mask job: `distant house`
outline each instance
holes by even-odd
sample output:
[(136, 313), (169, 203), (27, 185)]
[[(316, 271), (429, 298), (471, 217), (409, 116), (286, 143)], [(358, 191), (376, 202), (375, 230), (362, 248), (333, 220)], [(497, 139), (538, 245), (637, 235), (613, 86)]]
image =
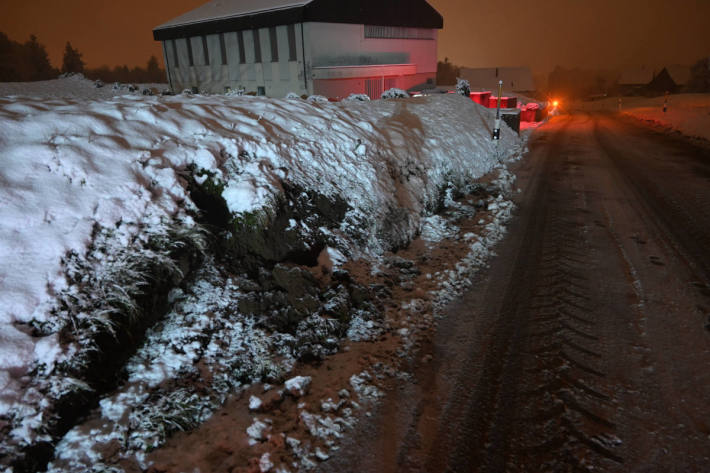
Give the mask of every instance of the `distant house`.
[(677, 92), (685, 87), (690, 79), (690, 67), (678, 65), (672, 65), (663, 68), (657, 72), (650, 68), (643, 66), (625, 69), (622, 73), (618, 81), (620, 91), (622, 95), (646, 95), (661, 94), (667, 91), (671, 93)]
[(650, 94), (662, 94), (665, 92), (673, 93), (677, 90), (677, 86), (669, 73), (667, 68), (663, 68), (659, 73), (654, 75), (653, 79), (651, 80), (647, 86), (647, 92)]
[(481, 90), (486, 90), (493, 91), (497, 90), (499, 80), (503, 80), (503, 91), (532, 95), (536, 89), (532, 73), (528, 67), (506, 67), (484, 68), (469, 68), (461, 67), (460, 72), (461, 78), (468, 80), (472, 91)]
[(300, 95), (320, 94), (330, 98), (344, 97), (352, 93), (363, 93), (378, 99), (382, 91), (394, 87), (405, 89), (435, 80), (437, 64), (437, 30), (443, 27), (442, 16), (424, 0), (214, 0), (153, 29), (154, 39), (162, 42), (168, 80), (172, 89), (176, 91), (195, 87), (202, 91), (217, 93), (244, 88), (246, 92), (282, 98), (291, 91)]

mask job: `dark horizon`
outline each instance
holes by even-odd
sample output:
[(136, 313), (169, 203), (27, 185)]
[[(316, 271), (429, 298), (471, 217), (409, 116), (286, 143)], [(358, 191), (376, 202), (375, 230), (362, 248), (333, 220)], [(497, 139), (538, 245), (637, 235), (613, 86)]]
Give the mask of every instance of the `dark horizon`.
[[(439, 35), (438, 58), (465, 67), (529, 66), (536, 75), (549, 74), (555, 66), (596, 70), (617, 70), (633, 66), (644, 66), (659, 70), (664, 66), (675, 64), (691, 65), (710, 54), (710, 29), (705, 26), (710, 13), (710, 2), (702, 0), (678, 0), (671, 4), (663, 0), (598, 0), (592, 3), (575, 0), (549, 0), (542, 2), (527, 0), (509, 0), (502, 9), (499, 2), (480, 2), (475, 6), (464, 0), (429, 0), (444, 18), (444, 28)], [(202, 4), (206, 0), (160, 0), (149, 3), (128, 0), (122, 3), (98, 4), (85, 0), (61, 3), (39, 0), (32, 2), (5, 0), (5, 13), (0, 20), (0, 30), (13, 40), (23, 43), (33, 34), (45, 45), (52, 65), (60, 69), (65, 45), (68, 40), (81, 53), (87, 67), (144, 66), (152, 54), (163, 62), (161, 45), (152, 38), (152, 28)]]

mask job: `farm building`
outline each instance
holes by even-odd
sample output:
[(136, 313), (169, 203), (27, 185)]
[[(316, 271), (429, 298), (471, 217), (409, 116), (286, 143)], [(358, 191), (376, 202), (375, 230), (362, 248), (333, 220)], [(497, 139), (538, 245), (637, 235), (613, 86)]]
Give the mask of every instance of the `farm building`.
[(443, 27), (442, 16), (424, 0), (213, 0), (154, 29), (154, 39), (162, 42), (168, 80), (173, 91), (194, 88), (213, 94), (242, 88), (248, 93), (281, 98), (291, 91), (300, 95), (318, 94), (331, 98), (341, 98), (353, 93), (363, 93), (377, 99), (383, 91), (393, 87), (406, 89), (435, 80), (437, 64), (437, 30)]
[(532, 95), (536, 89), (533, 78), (532, 73), (528, 67), (505, 67), (483, 68), (471, 68), (461, 67), (460, 72), (461, 78), (468, 80), (472, 91), (479, 90), (486, 90), (493, 91), (497, 90), (499, 80), (503, 80), (503, 91), (509, 92)]
[(679, 65), (672, 65), (663, 68), (659, 71), (643, 66), (634, 68), (630, 68), (623, 71), (618, 81), (621, 93), (624, 95), (653, 95), (660, 94), (666, 91), (671, 92), (677, 92), (683, 89), (687, 84), (690, 78), (690, 67)]
[(651, 68), (644, 66), (632, 67), (623, 70), (619, 79), (618, 84), (620, 88), (620, 92), (624, 95), (641, 95), (646, 93), (648, 84), (654, 79), (655, 71)]

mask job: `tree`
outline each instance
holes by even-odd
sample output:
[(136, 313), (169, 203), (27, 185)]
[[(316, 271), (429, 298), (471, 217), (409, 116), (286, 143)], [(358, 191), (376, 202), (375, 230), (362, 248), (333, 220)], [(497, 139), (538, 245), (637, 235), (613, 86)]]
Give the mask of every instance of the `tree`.
[(36, 36), (31, 35), (29, 40), (23, 44), (10, 39), (6, 34), (0, 32), (0, 82), (23, 81), (32, 81), (50, 79), (57, 76), (57, 71), (50, 64), (46, 50), (44, 46), (38, 42)]
[(147, 63), (147, 67), (146, 69), (148, 73), (151, 73), (160, 72), (160, 70), (157, 59), (154, 55), (151, 55)]
[(64, 73), (83, 73), (85, 64), (82, 59), (82, 54), (72, 47), (71, 43), (67, 42), (65, 49), (63, 60), (62, 71)]
[(113, 72), (113, 80), (120, 82), (131, 82), (131, 73), (129, 68), (125, 65), (121, 66), (115, 66)]
[(30, 77), (27, 79), (32, 81), (52, 79), (57, 75), (56, 71), (51, 65), (45, 47), (37, 41), (37, 37), (35, 35), (31, 35), (29, 40), (23, 45), (26, 51), (28, 66), (29, 64), (29, 73)]
[(443, 62), (439, 61), (437, 65), (437, 75), (436, 80), (438, 85), (450, 85), (455, 84), (457, 79), (460, 75), (460, 68), (449, 62), (448, 56)]
[(149, 59), (146, 70), (147, 74), (146, 78), (147, 82), (157, 83), (165, 81), (165, 70), (160, 68), (157, 58), (153, 54)]
[(695, 92), (710, 92), (710, 58), (704, 58), (691, 67), (691, 75), (688, 85), (688, 90)]
[(0, 32), (0, 82), (9, 82), (18, 80), (17, 75), (16, 63), (17, 55), (17, 48), (18, 44), (10, 39), (6, 34)]

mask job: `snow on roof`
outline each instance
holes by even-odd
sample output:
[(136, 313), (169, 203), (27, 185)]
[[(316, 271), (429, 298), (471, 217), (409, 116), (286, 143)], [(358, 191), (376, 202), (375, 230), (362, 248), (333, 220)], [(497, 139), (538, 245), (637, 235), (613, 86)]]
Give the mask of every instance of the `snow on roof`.
[(623, 70), (618, 82), (620, 85), (644, 85), (648, 84), (653, 80), (656, 71), (653, 69), (646, 66), (637, 66), (635, 67), (631, 67)]
[(464, 68), (460, 70), (461, 77), (469, 81), (472, 90), (480, 89), (491, 90), (496, 90), (498, 85), (498, 80), (503, 80), (503, 89), (507, 91), (518, 92), (524, 92), (536, 90), (532, 74), (528, 67), (508, 67), (486, 68)]
[(165, 23), (154, 29), (160, 29), (221, 19), (231, 18), (303, 6), (311, 2), (313, 0), (213, 0), (205, 4)]

